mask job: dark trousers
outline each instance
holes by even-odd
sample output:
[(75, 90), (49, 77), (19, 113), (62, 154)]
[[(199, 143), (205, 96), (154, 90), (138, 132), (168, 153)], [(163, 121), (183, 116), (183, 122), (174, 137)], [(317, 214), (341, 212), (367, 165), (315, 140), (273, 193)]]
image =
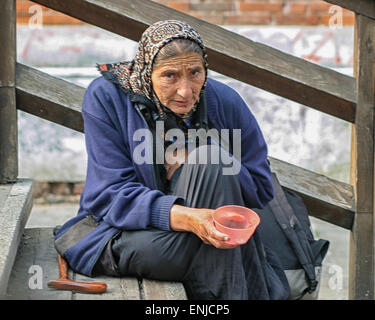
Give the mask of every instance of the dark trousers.
[[(188, 232), (179, 232), (151, 229), (136, 231), (124, 231), (108, 245), (99, 262), (98, 272), (111, 275), (143, 277), (151, 279), (171, 281), (179, 281), (183, 283), (189, 299), (272, 299), (284, 298), (286, 289), (278, 274), (265, 258), (264, 250), (258, 238), (257, 231), (246, 244), (232, 249), (219, 249), (204, 243), (195, 234)], [(222, 175), (223, 163), (211, 164), (209, 155), (207, 164), (194, 164), (186, 163), (178, 169), (172, 178), (170, 193), (181, 196), (185, 201), (186, 206), (197, 208), (209, 208), (213, 209), (225, 205), (244, 205), (239, 182), (236, 175)]]

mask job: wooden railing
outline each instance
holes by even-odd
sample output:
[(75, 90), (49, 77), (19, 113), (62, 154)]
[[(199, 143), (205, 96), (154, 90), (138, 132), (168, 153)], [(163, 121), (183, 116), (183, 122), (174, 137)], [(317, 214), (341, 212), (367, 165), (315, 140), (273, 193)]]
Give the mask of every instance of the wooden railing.
[[(349, 122), (353, 124), (351, 184), (346, 184), (276, 159), (270, 158), (272, 168), (278, 175), (283, 187), (297, 192), (304, 200), (311, 215), (336, 225), (352, 231), (350, 266), (350, 299), (374, 299), (374, 230), (373, 226), (374, 140), (374, 78), (375, 8), (372, 0), (351, 1), (347, 0), (328, 1), (356, 12), (355, 77), (350, 77), (253, 41), (220, 27), (208, 23), (148, 0), (73, 0), (69, 1), (51, 0), (33, 0), (35, 2), (133, 40), (137, 41), (147, 26), (157, 21), (171, 18), (186, 21), (199, 31), (208, 50), (210, 69)], [(21, 110), (81, 132), (83, 128), (81, 106), (85, 89), (15, 62), (15, 0), (6, 0), (5, 13), (0, 13), (0, 43), (6, 43), (5, 50), (0, 50), (1, 61), (11, 61), (6, 65), (0, 63), (0, 183), (17, 180), (17, 169), (13, 163), (17, 161), (17, 144), (16, 109)]]

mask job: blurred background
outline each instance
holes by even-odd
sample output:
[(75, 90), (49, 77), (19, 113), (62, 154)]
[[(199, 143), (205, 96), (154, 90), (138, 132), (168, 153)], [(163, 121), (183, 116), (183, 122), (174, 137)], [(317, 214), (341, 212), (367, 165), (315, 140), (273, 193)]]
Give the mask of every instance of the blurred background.
[[(266, 44), (282, 51), (349, 75), (353, 75), (353, 58), (354, 16), (351, 12), (323, 1), (309, 0), (186, 0), (174, 1), (158, 0), (159, 3), (240, 34), (254, 41)], [(19, 62), (85, 87), (99, 75), (95, 67), (97, 63), (107, 63), (133, 59), (137, 48), (137, 43), (29, 1), (17, 0), (17, 57)], [(349, 123), (211, 71), (209, 76), (228, 84), (240, 93), (259, 122), (269, 148), (269, 155), (349, 184), (351, 127)], [(87, 159), (83, 134), (74, 131), (18, 110), (19, 134), (19, 176), (35, 180), (35, 202), (27, 227), (54, 226), (77, 214), (80, 196), (84, 186)], [(331, 246), (324, 263), (320, 294), (320, 299), (347, 299), (349, 231), (312, 218), (313, 229), (316, 237), (330, 240)]]

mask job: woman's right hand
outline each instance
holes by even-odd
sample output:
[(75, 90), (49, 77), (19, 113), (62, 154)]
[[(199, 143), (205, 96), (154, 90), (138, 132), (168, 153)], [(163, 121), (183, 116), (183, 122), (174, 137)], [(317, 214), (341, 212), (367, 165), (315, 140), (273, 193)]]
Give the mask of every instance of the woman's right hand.
[(211, 245), (217, 248), (224, 249), (230, 249), (235, 247), (238, 245), (230, 245), (225, 242), (229, 240), (229, 236), (218, 231), (215, 227), (213, 222), (212, 213), (216, 210), (203, 208), (204, 209), (192, 208), (175, 204), (172, 207), (170, 213), (170, 226), (172, 230), (177, 231), (186, 231), (195, 233), (204, 243)]

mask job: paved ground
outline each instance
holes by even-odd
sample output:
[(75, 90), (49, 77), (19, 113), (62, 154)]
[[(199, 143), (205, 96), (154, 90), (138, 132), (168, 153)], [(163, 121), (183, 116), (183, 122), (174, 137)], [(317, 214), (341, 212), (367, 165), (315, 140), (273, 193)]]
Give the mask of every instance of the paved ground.
[[(314, 218), (311, 218), (314, 234), (316, 238), (322, 238), (330, 241), (330, 248), (324, 262), (319, 299), (326, 300), (348, 300), (348, 266), (349, 238), (350, 232), (346, 230)], [(28, 220), (26, 228), (41, 227), (53, 227), (57, 225), (62, 224), (71, 217), (77, 215), (78, 204), (64, 203), (59, 204), (51, 204), (45, 205), (35, 204)]]

